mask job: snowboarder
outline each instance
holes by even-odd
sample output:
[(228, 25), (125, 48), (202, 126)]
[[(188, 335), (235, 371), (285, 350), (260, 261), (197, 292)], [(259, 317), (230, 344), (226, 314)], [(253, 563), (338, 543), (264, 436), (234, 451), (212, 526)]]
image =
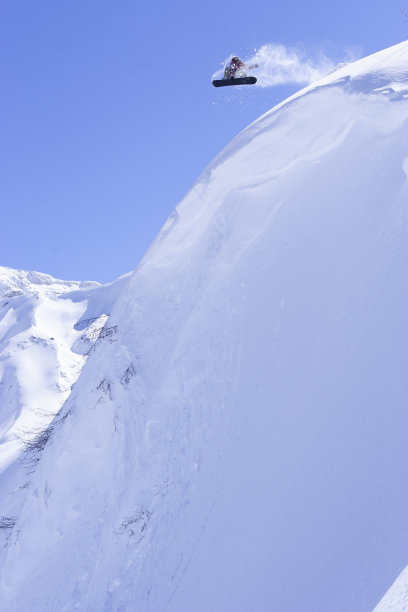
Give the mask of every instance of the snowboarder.
[(233, 85), (254, 85), (258, 80), (253, 76), (247, 77), (244, 68), (248, 69), (259, 68), (258, 64), (250, 65), (245, 64), (238, 56), (234, 56), (230, 61), (229, 65), (225, 67), (223, 79), (216, 79), (212, 81), (213, 87), (221, 87)]
[(242, 77), (246, 77), (246, 72), (245, 74), (244, 68), (250, 69), (257, 68), (259, 64), (250, 65), (246, 65), (238, 56), (234, 56), (231, 60), (229, 66), (225, 67), (224, 72), (224, 79), (234, 79), (235, 76)]

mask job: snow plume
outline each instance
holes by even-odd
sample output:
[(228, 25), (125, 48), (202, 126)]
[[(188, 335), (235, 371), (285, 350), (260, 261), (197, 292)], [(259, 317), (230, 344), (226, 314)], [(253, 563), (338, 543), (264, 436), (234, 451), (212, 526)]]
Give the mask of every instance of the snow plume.
[[(288, 84), (309, 84), (317, 80), (323, 76), (331, 72), (337, 67), (337, 63), (321, 51), (312, 53), (307, 53), (300, 48), (288, 48), (281, 44), (273, 43), (267, 43), (258, 49), (253, 56), (246, 60), (246, 64), (259, 64), (259, 68), (254, 71), (260, 85), (265, 87)], [(353, 61), (352, 52), (347, 51), (345, 61)]]

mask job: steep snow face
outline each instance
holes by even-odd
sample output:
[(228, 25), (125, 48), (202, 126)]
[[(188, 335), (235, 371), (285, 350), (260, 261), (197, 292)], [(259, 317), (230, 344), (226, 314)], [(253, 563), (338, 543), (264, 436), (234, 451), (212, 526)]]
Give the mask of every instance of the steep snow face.
[(112, 287), (90, 282), (61, 281), (44, 274), (0, 267), (0, 518), (0, 549), (7, 540), (19, 509), (24, 501), (31, 473), (38, 459), (38, 454), (48, 437), (48, 428), (70, 393), (89, 353), (105, 323), (110, 310)]
[(43, 610), (246, 612), (252, 610), (359, 612), (373, 608), (406, 560), (408, 524), (406, 502), (408, 359), (408, 290), (405, 277), (408, 257), (408, 43), (404, 43), (337, 71), (270, 111), (236, 137), (205, 172), (171, 217), (116, 301), (101, 340), (91, 353), (72, 392), (57, 417), (13, 531), (0, 573), (0, 600), (8, 611)]

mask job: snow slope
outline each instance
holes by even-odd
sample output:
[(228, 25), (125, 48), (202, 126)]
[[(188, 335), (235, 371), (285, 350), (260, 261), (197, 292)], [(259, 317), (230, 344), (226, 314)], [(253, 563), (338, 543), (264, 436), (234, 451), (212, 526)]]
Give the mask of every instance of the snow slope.
[(400, 575), (386, 594), (380, 602), (375, 608), (373, 612), (408, 612), (408, 566)]
[(50, 421), (68, 396), (71, 386), (76, 379), (82, 366), (83, 357), (70, 351), (76, 335), (81, 335), (73, 329), (73, 325), (81, 316), (85, 308), (83, 304), (57, 298), (68, 291), (79, 287), (80, 283), (64, 283), (42, 274), (0, 268), (1, 321), (0, 325), (1, 343), (1, 377), (0, 398), (2, 409), (0, 416), (1, 421), (0, 430), (0, 468), (5, 468), (4, 461), (10, 461), (15, 453), (7, 452), (9, 446), (17, 447), (15, 433), (22, 428), (35, 428), (39, 415), (35, 412), (50, 413)]
[(123, 285), (124, 278), (109, 286), (102, 286), (93, 282), (60, 281), (44, 274), (0, 267), (0, 518), (0, 549), (6, 543), (18, 512), (24, 502), (30, 479), (30, 475), (37, 462), (37, 445), (41, 448), (46, 439), (48, 428), (66, 400), (110, 311), (113, 293)]
[(407, 560), (406, 466), (408, 462), (406, 400), (408, 393), (406, 261), (408, 256), (408, 43), (403, 43), (334, 72), (270, 111), (237, 136), (206, 170), (170, 218), (140, 265), (117, 294), (102, 338), (91, 351), (72, 392), (58, 414), (27, 491), (0, 568), (0, 600), (7, 611), (60, 611), (237, 612), (278, 610), (282, 612), (331, 612), (372, 610)]

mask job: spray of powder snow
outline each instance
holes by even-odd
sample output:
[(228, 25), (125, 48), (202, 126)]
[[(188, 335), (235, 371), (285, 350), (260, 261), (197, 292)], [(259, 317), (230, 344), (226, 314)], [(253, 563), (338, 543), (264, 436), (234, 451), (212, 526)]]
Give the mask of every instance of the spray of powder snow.
[[(251, 69), (248, 73), (257, 77), (259, 86), (265, 87), (287, 84), (309, 84), (315, 81), (336, 69), (339, 65), (322, 52), (318, 52), (311, 55), (298, 48), (288, 48), (281, 44), (272, 43), (268, 43), (259, 48), (252, 57), (245, 59), (245, 63), (249, 65), (257, 64), (260, 66), (256, 69)], [(346, 56), (345, 61), (351, 61), (355, 59), (350, 52), (346, 52)], [(212, 78), (220, 78), (222, 71), (218, 71)], [(225, 62), (226, 66), (229, 62), (232, 55)]]

